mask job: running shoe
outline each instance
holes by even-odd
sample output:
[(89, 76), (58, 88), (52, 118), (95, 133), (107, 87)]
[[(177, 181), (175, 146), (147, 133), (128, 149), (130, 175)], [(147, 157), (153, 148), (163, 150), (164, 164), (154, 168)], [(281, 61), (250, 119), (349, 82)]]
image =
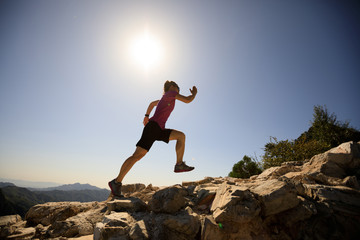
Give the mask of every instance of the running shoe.
[(111, 190), (112, 194), (116, 197), (123, 197), (123, 195), (121, 195), (121, 191), (122, 183), (120, 183), (116, 182), (115, 178), (114, 180), (110, 181), (108, 184)]
[(183, 162), (179, 165), (176, 164), (174, 170), (175, 173), (178, 173), (191, 171), (195, 168), (193, 167), (188, 166), (184, 163), (186, 162)]

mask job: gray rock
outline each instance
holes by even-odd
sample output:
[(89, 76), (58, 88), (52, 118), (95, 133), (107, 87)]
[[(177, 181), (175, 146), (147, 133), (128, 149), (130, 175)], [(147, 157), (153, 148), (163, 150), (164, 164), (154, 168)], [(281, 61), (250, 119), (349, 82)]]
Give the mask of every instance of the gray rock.
[(137, 221), (134, 225), (133, 224), (130, 230), (129, 235), (130, 239), (135, 240), (142, 240), (149, 239), (149, 234), (146, 227), (144, 220), (139, 220), (141, 221)]
[(107, 204), (108, 210), (109, 212), (114, 211), (119, 212), (124, 211), (137, 212), (142, 211), (146, 211), (147, 209), (147, 205), (141, 200), (137, 198), (126, 198), (124, 199), (117, 199), (113, 201), (108, 202)]
[(216, 193), (216, 196), (213, 202), (211, 209), (215, 221), (220, 222), (232, 222), (242, 224), (250, 221), (258, 217), (261, 210), (260, 204), (253, 194), (246, 188), (238, 186), (230, 185), (223, 183)]
[(94, 240), (120, 239), (129, 240), (130, 238), (129, 234), (131, 227), (131, 225), (136, 222), (135, 221), (133, 217), (129, 214), (125, 212), (113, 212), (109, 215), (105, 216), (103, 221), (101, 222), (103, 223), (97, 223), (94, 230)]
[(48, 202), (50, 203), (40, 204), (36, 205), (30, 208), (25, 217), (26, 221), (30, 224), (36, 226), (37, 224), (41, 224), (45, 226), (51, 225), (53, 223), (57, 221), (61, 221), (65, 220), (70, 217), (74, 216), (80, 213), (91, 209), (95, 207), (99, 203), (93, 202), (88, 203), (72, 202)]
[(186, 204), (186, 200), (185, 196), (189, 195), (188, 194), (188, 191), (184, 188), (178, 185), (176, 186), (170, 187), (157, 191), (149, 202), (149, 208), (150, 210), (155, 212), (156, 213), (175, 213), (185, 206)]
[(186, 239), (194, 239), (198, 232), (199, 232), (200, 226), (200, 220), (198, 215), (196, 214), (188, 207), (186, 210), (182, 211), (175, 215), (167, 215), (163, 222), (163, 225), (170, 230), (179, 234), (185, 235)]
[[(159, 190), (151, 185), (145, 188), (142, 184), (128, 185), (127, 194), (131, 197), (104, 203), (50, 203), (37, 205), (30, 209), (26, 216), (27, 223), (17, 216), (0, 217), (1, 238), (20, 239), (62, 239), (76, 237), (93, 233), (95, 239), (128, 239), (187, 240), (191, 239), (214, 240), (229, 240), (244, 239), (248, 240), (307, 239), (352, 239), (360, 234), (360, 193), (359, 189), (360, 167), (360, 143), (348, 142), (303, 162), (287, 162), (278, 167), (266, 169), (262, 174), (249, 179), (223, 178), (208, 178), (198, 181), (183, 183), (185, 187), (177, 185)], [(106, 207), (109, 214), (105, 215)]]
[(262, 210), (265, 217), (270, 215), (279, 213), (297, 206), (299, 204), (299, 200), (297, 197), (297, 192), (294, 186), (286, 182), (277, 180), (275, 179), (271, 179), (266, 181), (259, 185), (253, 188), (251, 188), (251, 192), (255, 193), (259, 198), (262, 205)]
[(7, 216), (0, 216), (0, 227), (2, 227), (12, 225), (20, 221), (22, 221), (22, 219), (20, 215), (9, 215)]
[(24, 240), (29, 239), (33, 239), (34, 235), (35, 237), (35, 232), (36, 232), (35, 228), (31, 227), (27, 228), (23, 228), (19, 230), (18, 230), (13, 234), (7, 237), (7, 239), (22, 239)]

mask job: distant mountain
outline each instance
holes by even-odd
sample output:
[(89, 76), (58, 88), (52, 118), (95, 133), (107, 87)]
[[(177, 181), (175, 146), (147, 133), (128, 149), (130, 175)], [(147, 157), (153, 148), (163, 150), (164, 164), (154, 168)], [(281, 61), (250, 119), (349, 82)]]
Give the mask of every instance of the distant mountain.
[(102, 190), (102, 189), (95, 186), (93, 186), (89, 184), (84, 184), (76, 183), (74, 184), (68, 184), (55, 187), (43, 188), (29, 188), (30, 190), (35, 191), (55, 191), (53, 190), (66, 191), (83, 190)]
[(0, 182), (0, 188), (6, 187), (9, 186), (15, 186), (15, 184), (8, 182)]
[(22, 216), (24, 216), (30, 207), (39, 203), (44, 203), (44, 202), (41, 197), (42, 196), (39, 196), (35, 193), (25, 188), (21, 188), (14, 186), (7, 186), (7, 187), (0, 188), (2, 197), (1, 195), (2, 200), (4, 200), (4, 204), (0, 209), (1, 210), (0, 215), (18, 214)]
[(15, 179), (1, 178), (0, 177), (0, 182), (7, 182), (12, 183), (19, 187), (30, 188), (41, 188), (56, 187), (61, 185), (62, 184), (51, 182), (38, 182), (22, 180)]
[[(102, 189), (86, 184), (71, 184), (69, 185), (65, 185), (64, 189), (69, 189), (74, 188), (81, 189), (83, 190), (72, 190), (66, 191), (62, 190), (40, 191), (30, 191), (29, 189), (18, 187), (14, 185), (9, 185), (0, 188), (0, 216), (14, 214), (18, 214), (24, 217), (29, 208), (37, 204), (48, 202), (75, 201), (84, 202), (99, 201), (103, 201), (107, 199), (109, 195), (110, 191), (106, 189)], [(87, 187), (91, 189), (83, 189)]]
[(0, 216), (8, 215), (12, 215), (18, 213), (18, 212), (20, 213), (22, 211), (16, 211), (15, 206), (14, 204), (7, 200), (2, 192), (1, 187), (0, 189)]

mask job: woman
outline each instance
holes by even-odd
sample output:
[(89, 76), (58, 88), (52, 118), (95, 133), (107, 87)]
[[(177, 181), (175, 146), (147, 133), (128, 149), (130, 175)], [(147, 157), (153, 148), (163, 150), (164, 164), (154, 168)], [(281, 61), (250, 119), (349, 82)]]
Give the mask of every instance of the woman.
[[(136, 162), (143, 158), (150, 149), (152, 145), (155, 141), (162, 141), (167, 143), (172, 140), (176, 140), (176, 149), (177, 161), (174, 170), (175, 173), (192, 171), (194, 167), (187, 166), (183, 160), (183, 158), (185, 147), (185, 134), (179, 131), (171, 129), (166, 129), (165, 126), (167, 120), (174, 108), (176, 99), (185, 103), (189, 103), (193, 101), (197, 93), (197, 88), (194, 86), (190, 89), (191, 95), (185, 97), (184, 95), (179, 94), (180, 90), (177, 84), (172, 81), (166, 81), (164, 85), (164, 94), (161, 99), (151, 102), (146, 112), (143, 123), (145, 124), (141, 138), (136, 145), (136, 149), (132, 156), (129, 157), (123, 164), (120, 170), (118, 177), (108, 183), (113, 195), (117, 197), (121, 197), (121, 188), (123, 179), (125, 176)], [(156, 110), (153, 116), (149, 120), (149, 115), (156, 105)]]

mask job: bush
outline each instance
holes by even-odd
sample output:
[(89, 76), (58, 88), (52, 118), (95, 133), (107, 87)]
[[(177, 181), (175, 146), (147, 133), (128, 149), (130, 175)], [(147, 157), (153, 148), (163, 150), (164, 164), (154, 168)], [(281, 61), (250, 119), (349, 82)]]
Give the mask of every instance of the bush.
[(270, 137), (270, 142), (265, 145), (265, 153), (262, 158), (264, 169), (274, 166), (279, 166), (282, 162), (297, 161), (302, 161), (310, 158), (315, 155), (326, 151), (341, 144), (341, 143), (351, 141), (360, 141), (360, 132), (354, 128), (350, 127), (348, 122), (342, 122), (338, 121), (336, 116), (334, 113), (330, 114), (325, 106), (318, 106), (314, 106), (313, 119), (309, 130), (300, 135), (300, 137), (295, 140), (287, 140), (279, 141), (274, 137)]
[(262, 171), (260, 168), (258, 163), (253, 159), (245, 155), (242, 160), (241, 159), (238, 163), (234, 164), (232, 171), (229, 173), (229, 177), (240, 178), (248, 178), (253, 175), (257, 175), (261, 173)]
[(338, 121), (336, 116), (334, 113), (330, 114), (325, 106), (318, 106), (320, 105), (314, 107), (313, 119), (311, 123), (311, 126), (308, 131), (302, 134), (301, 137), (305, 137), (308, 141), (315, 140), (329, 145), (329, 149), (335, 147), (345, 142), (352, 141), (360, 141), (360, 132), (354, 128), (350, 127), (350, 123), (347, 121), (344, 122)]
[(270, 142), (265, 145), (265, 153), (263, 157), (262, 156), (263, 161), (263, 165), (264, 169), (275, 166), (280, 166), (282, 162), (297, 161), (302, 161), (310, 158), (315, 155), (323, 152), (329, 149), (329, 145), (315, 140), (308, 141), (304, 136), (296, 140), (288, 140), (278, 141), (275, 137), (271, 137)]

